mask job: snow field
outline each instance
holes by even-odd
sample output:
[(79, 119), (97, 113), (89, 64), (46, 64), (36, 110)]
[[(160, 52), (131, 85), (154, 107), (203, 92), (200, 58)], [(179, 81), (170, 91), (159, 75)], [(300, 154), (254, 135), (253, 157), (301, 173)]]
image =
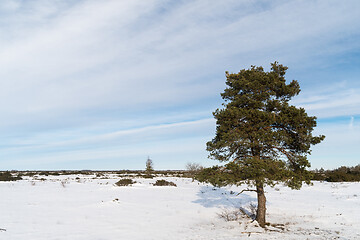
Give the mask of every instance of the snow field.
[[(47, 176), (43, 181), (30, 178), (14, 182), (0, 182), (0, 230), (0, 239), (9, 240), (101, 240), (124, 239), (128, 240), (165, 239), (329, 239), (360, 239), (360, 183), (338, 183), (314, 182), (313, 186), (304, 186), (300, 191), (294, 190), (278, 185), (274, 188), (266, 188), (268, 222), (280, 225), (276, 227), (271, 227), (266, 231), (256, 226), (256, 222), (244, 217), (237, 221), (226, 221), (218, 216), (225, 211), (233, 211), (241, 207), (250, 211), (249, 204), (256, 204), (256, 194), (252, 192), (245, 192), (237, 196), (233, 192), (237, 193), (247, 186), (220, 188), (214, 188), (187, 178), (159, 177), (153, 179), (133, 178), (136, 182), (133, 186), (119, 187), (114, 185), (121, 177), (109, 174), (105, 179), (95, 178), (95, 175), (73, 175), (69, 176)], [(178, 187), (161, 187), (152, 185), (159, 178), (176, 183)]]

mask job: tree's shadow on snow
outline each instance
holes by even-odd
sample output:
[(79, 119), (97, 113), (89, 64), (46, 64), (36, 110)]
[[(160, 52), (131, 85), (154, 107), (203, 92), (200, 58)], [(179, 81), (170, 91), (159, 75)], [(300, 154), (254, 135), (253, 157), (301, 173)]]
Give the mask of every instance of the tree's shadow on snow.
[(257, 199), (251, 196), (244, 193), (237, 195), (237, 193), (221, 188), (217, 188), (209, 186), (202, 186), (197, 194), (197, 196), (200, 198), (192, 202), (197, 203), (207, 208), (216, 207), (234, 207), (239, 208), (244, 207), (248, 205), (257, 201)]

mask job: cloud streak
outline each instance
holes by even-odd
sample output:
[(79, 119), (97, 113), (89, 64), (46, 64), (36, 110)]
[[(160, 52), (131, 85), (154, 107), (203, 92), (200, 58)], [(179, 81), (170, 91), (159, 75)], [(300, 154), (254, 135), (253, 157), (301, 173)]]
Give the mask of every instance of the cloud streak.
[[(307, 49), (306, 54), (296, 55), (296, 61), (303, 60), (312, 50), (316, 55), (325, 50), (318, 47), (330, 41), (336, 42), (338, 34), (351, 34), (354, 30), (354, 13), (356, 7), (344, 4), (341, 8), (320, 2), (309, 6), (299, 2), (284, 4), (277, 3), (267, 6), (233, 1), (211, 4), (204, 1), (176, 5), (168, 4), (158, 1), (104, 1), (84, 1), (57, 11), (58, 5), (51, 6), (49, 1), (45, 2), (46, 10), (38, 10), (39, 6), (26, 5), (22, 7), (33, 9), (37, 13), (36, 24), (22, 27), (29, 33), (26, 38), (19, 38), (15, 35), (11, 41), (0, 49), (0, 65), (4, 67), (0, 74), (1, 79), (5, 79), (3, 85), (2, 100), (9, 100), (13, 102), (11, 109), (2, 103), (1, 108), (10, 112), (40, 114), (55, 108), (59, 112), (77, 111), (86, 108), (107, 106), (115, 104), (121, 108), (142, 104), (156, 104), (161, 105), (166, 101), (176, 105), (185, 101), (184, 94), (190, 101), (212, 96), (220, 85), (218, 80), (211, 79), (205, 83), (203, 79), (207, 74), (221, 76), (225, 70), (234, 70), (254, 53), (264, 52), (263, 56), (259, 56), (250, 60), (255, 63), (266, 64), (274, 59), (262, 59), (271, 51), (276, 51), (289, 63), (295, 44), (298, 52)], [(18, 14), (20, 23), (28, 19), (28, 12), (24, 10)], [(340, 18), (337, 14), (341, 11), (350, 13)], [(216, 72), (205, 70), (218, 65)], [(292, 44), (290, 50), (282, 49), (284, 45)], [(244, 12), (238, 16), (234, 13), (240, 9)], [(315, 35), (324, 36), (313, 41)], [(204, 73), (197, 73), (193, 76), (197, 68)], [(292, 28), (298, 29), (282, 34)], [(299, 21), (300, 16), (307, 21)], [(322, 17), (328, 21), (318, 21)], [(170, 75), (171, 81), (167, 81)]]
[[(51, 166), (59, 162), (67, 165), (67, 162), (79, 162), (95, 160), (104, 161), (108, 161), (116, 164), (116, 159), (123, 159), (127, 160), (135, 156), (144, 158), (148, 155), (155, 156), (160, 163), (174, 154), (186, 155), (190, 153), (194, 156), (188, 156), (191, 158), (201, 155), (204, 160), (206, 158), (205, 147), (205, 141), (210, 140), (209, 131), (214, 125), (214, 119), (202, 119), (200, 120), (149, 126), (138, 128), (111, 132), (103, 134), (92, 135), (88, 137), (84, 137), (80, 135), (67, 136), (67, 140), (60, 141), (51, 135), (47, 136), (39, 136), (37, 139), (32, 137), (30, 140), (20, 141), (17, 139), (10, 145), (2, 146), (0, 155), (4, 158), (11, 158), (8, 161), (22, 169), (21, 164), (25, 166), (30, 163), (36, 166)], [(121, 167), (133, 168), (129, 162), (125, 161)], [(167, 163), (158, 166), (165, 168)], [(179, 169), (180, 164), (174, 164)], [(13, 153), (18, 153), (15, 157)], [(5, 165), (8, 162), (4, 161)]]
[(337, 88), (332, 90), (322, 91), (324, 90), (310, 91), (305, 94), (306, 95), (301, 95), (292, 102), (295, 105), (300, 106), (308, 110), (310, 115), (315, 115), (321, 118), (328, 118), (335, 117), (356, 115), (360, 115), (360, 88)]
[[(7, 146), (34, 148), (50, 146), (59, 152), (53, 151), (54, 158), (60, 159), (62, 152), (72, 151), (70, 142), (85, 152), (104, 141), (114, 149), (125, 136), (141, 136), (158, 131), (166, 132), (173, 138), (206, 139), (213, 133), (214, 126), (191, 123), (201, 129), (203, 135), (186, 132), (186, 136), (179, 131), (173, 133), (168, 129), (182, 129), (186, 126), (170, 124), (211, 118), (211, 112), (222, 103), (219, 94), (224, 88), (224, 71), (236, 72), (253, 64), (267, 66), (270, 62), (277, 60), (299, 73), (331, 68), (339, 63), (338, 56), (358, 51), (360, 47), (360, 30), (355, 23), (360, 21), (360, 2), (351, 0), (340, 4), (336, 1), (316, 1), (311, 3), (299, 1), (239, 1), (231, 0), (210, 2), (203, 0), (180, 2), (157, 0), (54, 1), (48, 0), (29, 1), (7, 0), (0, 3), (0, 98), (2, 142)], [(317, 79), (318, 88), (311, 88), (314, 79), (306, 78), (300, 83), (307, 87), (294, 103), (307, 109), (311, 114), (324, 118), (343, 116), (356, 116), (360, 114), (359, 86), (345, 85), (339, 89), (323, 90), (325, 85), (338, 84), (335, 80)], [(35, 159), (42, 154), (36, 151), (20, 158)], [(20, 159), (19, 155), (7, 153), (6, 159)], [(352, 76), (344, 76), (343, 81), (355, 82)], [(140, 141), (136, 148), (145, 148), (145, 141)], [(198, 148), (200, 157), (204, 149)], [(164, 137), (160, 142), (169, 140)], [(134, 138), (132, 143), (140, 139)]]

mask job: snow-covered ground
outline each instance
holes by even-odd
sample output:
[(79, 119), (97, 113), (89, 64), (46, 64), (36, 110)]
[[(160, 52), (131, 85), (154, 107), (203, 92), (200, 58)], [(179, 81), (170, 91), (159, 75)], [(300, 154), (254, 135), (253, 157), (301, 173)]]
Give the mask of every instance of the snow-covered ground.
[[(30, 178), (14, 182), (0, 182), (0, 240), (110, 240), (121, 239), (128, 240), (137, 239), (141, 240), (154, 239), (308, 239), (360, 239), (360, 183), (338, 183), (314, 182), (313, 186), (304, 186), (299, 192), (279, 185), (274, 188), (267, 188), (267, 221), (278, 225), (266, 231), (259, 227), (251, 219), (240, 216), (239, 221), (226, 221), (218, 215), (225, 215), (241, 207), (246, 210), (251, 211), (250, 205), (256, 203), (254, 192), (245, 192), (238, 196), (234, 193), (246, 187), (231, 187), (218, 189), (186, 178), (172, 178), (159, 177), (152, 179), (135, 178), (136, 184), (126, 187), (119, 187), (114, 185), (120, 178), (115, 175), (109, 175), (108, 178), (100, 179), (92, 175), (73, 175), (71, 176), (50, 176), (41, 181)], [(163, 187), (151, 185), (158, 179), (165, 179), (176, 183), (178, 187)]]

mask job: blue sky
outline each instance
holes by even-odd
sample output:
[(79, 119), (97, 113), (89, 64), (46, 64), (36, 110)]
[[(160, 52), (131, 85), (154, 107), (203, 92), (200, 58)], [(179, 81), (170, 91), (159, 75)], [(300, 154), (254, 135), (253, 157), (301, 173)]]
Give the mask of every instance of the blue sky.
[(211, 113), (223, 103), (220, 94), (225, 87), (225, 71), (235, 72), (253, 65), (263, 66), (268, 70), (271, 62), (277, 61), (289, 67), (286, 79), (299, 81), (302, 91), (292, 102), (296, 106), (304, 107), (309, 114), (318, 116), (318, 126), (314, 133), (326, 135), (326, 140), (313, 148), (312, 154), (309, 158), (313, 168), (335, 168), (342, 165), (351, 166), (359, 164), (360, 122), (360, 2), (356, 0), (342, 1), (325, 0), (321, 1), (251, 1), (225, 0), (221, 1), (111, 0), (96, 1), (92, 0), (61, 1), (45, 0), (29, 1), (5, 0), (0, 2), (0, 169), (143, 169), (148, 155), (153, 159), (155, 169), (183, 169), (187, 162), (197, 162), (209, 167), (218, 162), (206, 158), (205, 143), (213, 138), (215, 131), (215, 122)]

